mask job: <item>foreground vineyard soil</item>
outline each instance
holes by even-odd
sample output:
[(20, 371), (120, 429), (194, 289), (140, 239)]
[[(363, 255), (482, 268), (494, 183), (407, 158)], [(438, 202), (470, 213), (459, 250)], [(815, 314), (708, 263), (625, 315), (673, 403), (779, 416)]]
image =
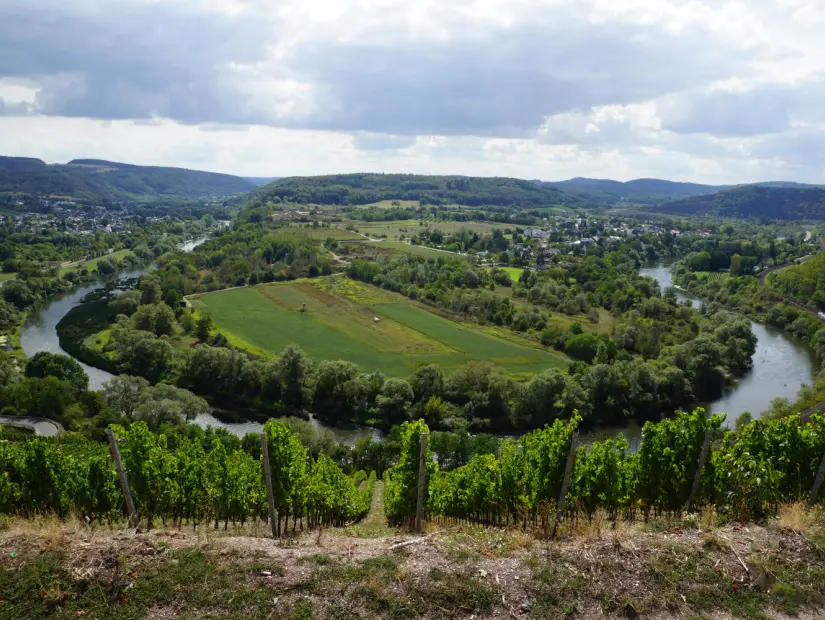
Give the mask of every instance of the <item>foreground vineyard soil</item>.
[(615, 532), (599, 517), (592, 525), (565, 525), (560, 540), (548, 546), (516, 530), (446, 527), (431, 523), (431, 537), (394, 550), (393, 545), (413, 537), (390, 529), (380, 536), (380, 510), (374, 513), (372, 526), (359, 538), (354, 527), (314, 531), (277, 541), (265, 536), (264, 524), (223, 532), (161, 529), (141, 534), (103, 527), (92, 530), (79, 521), (7, 521), (0, 535), (0, 618), (401, 618), (590, 618), (613, 617), (674, 618), (821, 618), (825, 601), (825, 542), (818, 518), (794, 506), (766, 525), (689, 526), (685, 522), (621, 524)]

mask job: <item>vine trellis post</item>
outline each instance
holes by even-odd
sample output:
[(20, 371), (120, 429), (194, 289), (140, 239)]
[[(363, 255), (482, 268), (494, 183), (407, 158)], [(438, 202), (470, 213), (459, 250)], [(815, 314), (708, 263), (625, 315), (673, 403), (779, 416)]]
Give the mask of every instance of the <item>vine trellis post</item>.
[(263, 467), (264, 480), (267, 491), (267, 497), (269, 513), (269, 519), (273, 537), (278, 538), (278, 519), (275, 504), (270, 465), (267, 434), (265, 428), (261, 434), (261, 447)]
[(124, 503), (126, 508), (127, 516), (133, 527), (139, 528), (139, 518), (131, 492), (117, 443), (117, 440), (111, 427), (106, 430), (110, 451), (111, 457), (116, 467), (118, 474), (124, 498)]

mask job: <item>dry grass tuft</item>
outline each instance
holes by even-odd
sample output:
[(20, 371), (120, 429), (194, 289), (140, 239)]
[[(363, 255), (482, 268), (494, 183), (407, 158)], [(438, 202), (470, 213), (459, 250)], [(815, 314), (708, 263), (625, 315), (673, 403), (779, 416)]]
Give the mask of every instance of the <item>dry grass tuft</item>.
[(819, 506), (815, 506), (809, 509), (804, 503), (798, 502), (780, 505), (777, 520), (780, 527), (789, 529), (798, 532), (808, 532), (821, 526), (825, 521), (825, 511)]
[(614, 541), (621, 542), (635, 537), (645, 529), (643, 523), (618, 519), (614, 523), (604, 511), (597, 511), (591, 520), (584, 518), (562, 524), (561, 531), (579, 537), (594, 539), (598, 539), (610, 536)]

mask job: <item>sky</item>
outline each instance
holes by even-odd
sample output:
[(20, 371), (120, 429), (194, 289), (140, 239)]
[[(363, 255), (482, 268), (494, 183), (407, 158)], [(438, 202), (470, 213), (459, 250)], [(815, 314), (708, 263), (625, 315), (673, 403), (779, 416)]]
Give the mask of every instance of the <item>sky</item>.
[(291, 176), (365, 171), (502, 176), (554, 181), (577, 176), (626, 180), (645, 176), (716, 184), (774, 180), (825, 183), (825, 12), (825, 0), (82, 0), (0, 0), (0, 154), (36, 157), (53, 164), (83, 157), (150, 165), (177, 166), (251, 176)]

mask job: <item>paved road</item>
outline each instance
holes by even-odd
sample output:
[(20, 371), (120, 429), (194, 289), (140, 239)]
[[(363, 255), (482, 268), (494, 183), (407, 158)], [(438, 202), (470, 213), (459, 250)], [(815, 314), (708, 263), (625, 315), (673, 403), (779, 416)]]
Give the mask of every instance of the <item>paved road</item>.
[(61, 434), (65, 431), (60, 424), (51, 420), (43, 418), (9, 416), (0, 416), (0, 425), (14, 426), (33, 429), (35, 434), (40, 436), (53, 437)]

